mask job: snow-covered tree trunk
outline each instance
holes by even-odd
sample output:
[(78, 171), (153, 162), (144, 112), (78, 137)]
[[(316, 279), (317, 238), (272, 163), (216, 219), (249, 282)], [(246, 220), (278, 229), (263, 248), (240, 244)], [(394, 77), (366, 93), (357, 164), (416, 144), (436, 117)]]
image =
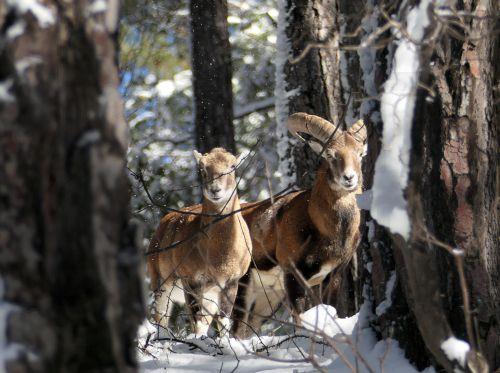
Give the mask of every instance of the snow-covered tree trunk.
[(135, 372), (135, 334), (143, 312), (136, 233), (129, 221), (129, 199), (125, 163), (127, 135), (118, 88), (115, 35), (117, 31), (118, 1), (21, 1), (0, 0), (0, 303), (0, 372), (55, 372), (86, 371)]
[[(395, 48), (389, 75), (381, 99), (381, 112), (383, 124), (382, 150), (376, 162), (371, 213), (377, 222), (389, 228), (397, 271), (398, 281), (409, 305), (415, 320), (431, 361), (449, 370), (456, 369), (480, 371), (487, 368), (481, 354), (485, 355), (491, 367), (498, 367), (499, 334), (496, 322), (498, 315), (498, 250), (493, 249), (498, 236), (498, 218), (495, 203), (496, 158), (497, 136), (493, 106), (493, 62), (498, 45), (497, 36), (493, 31), (493, 6), (490, 2), (466, 3), (460, 11), (464, 18), (448, 8), (436, 9), (430, 2), (422, 1), (399, 10), (397, 17), (405, 31)], [(382, 313), (377, 306), (379, 328), (382, 314), (390, 321), (396, 338), (401, 339), (409, 356), (417, 362), (426, 353), (418, 345), (420, 338), (409, 340), (408, 327), (398, 319), (400, 312), (391, 312), (402, 302), (393, 292), (389, 309)], [(461, 282), (456, 256), (464, 255), (465, 286)], [(456, 38), (457, 33), (446, 32), (452, 21), (462, 25), (462, 37)], [(372, 281), (373, 296), (381, 292)], [(373, 280), (375, 259), (370, 266)], [(469, 301), (463, 289), (468, 289)], [(462, 56), (458, 64), (456, 56)]]
[[(394, 55), (397, 45), (387, 41), (387, 32), (375, 37), (386, 24), (387, 20), (382, 15), (383, 8), (376, 2), (341, 1), (340, 9), (344, 19), (348, 20), (342, 35), (353, 35), (348, 38), (349, 45), (358, 47), (352, 50), (346, 49), (341, 57), (347, 62), (342, 66), (348, 70), (343, 73), (343, 86), (349, 87), (351, 98), (348, 110), (351, 116), (363, 118), (369, 129), (368, 154), (363, 161), (364, 190), (371, 190), (373, 186), (376, 161), (382, 148), (383, 126), (381, 112), (380, 94), (384, 91), (384, 85), (392, 71)], [(364, 237), (358, 253), (358, 275), (363, 286), (357, 286), (359, 302), (367, 302), (372, 312), (371, 325), (382, 338), (395, 338), (404, 349), (406, 355), (418, 368), (422, 369), (429, 365), (429, 356), (417, 326), (415, 316), (410, 310), (403, 280), (406, 276), (404, 260), (401, 251), (393, 242), (392, 236), (386, 227), (379, 225), (366, 210), (363, 215), (365, 219), (361, 227)], [(392, 3), (394, 17), (405, 17), (399, 3)], [(362, 208), (369, 208), (371, 196), (369, 193)], [(339, 297), (347, 297), (344, 290)]]
[(233, 99), (231, 78), (232, 74), (231, 51), (227, 23), (227, 0), (215, 0), (211, 1), (199, 0), (190, 0), (191, 32), (191, 45), (195, 118), (195, 133), (197, 149), (202, 152), (206, 152), (217, 146), (221, 146), (234, 153), (235, 149), (233, 118)]
[[(493, 6), (490, 2), (466, 3), (459, 16), (449, 8), (436, 9), (425, 1), (399, 6), (394, 3), (392, 19), (400, 24), (405, 33), (395, 34), (399, 41), (387, 43), (387, 33), (380, 33), (378, 39), (372, 36), (388, 23), (374, 2), (339, 1), (339, 17), (350, 21), (341, 30), (341, 37), (354, 33), (348, 44), (361, 47), (341, 52), (342, 91), (351, 91), (351, 98), (346, 117), (362, 116), (370, 127), (369, 154), (364, 165), (365, 188), (371, 190), (376, 177), (373, 195), (372, 214), (379, 220), (372, 220), (368, 213), (359, 265), (365, 286), (363, 295), (373, 308), (372, 325), (384, 338), (391, 337), (398, 340), (411, 360), (421, 369), (431, 362), (446, 368), (485, 369), (479, 351), (485, 354), (491, 368), (498, 368), (499, 335), (498, 330), (498, 269), (499, 254), (496, 242), (498, 235), (498, 218), (495, 203), (497, 170), (495, 150), (498, 143), (497, 133), (494, 129), (498, 112), (494, 111), (494, 62), (498, 57), (498, 38), (492, 27)], [(462, 290), (454, 257), (445, 250), (428, 242), (434, 237), (451, 247), (463, 250), (467, 287), (470, 297), (473, 341), (468, 337), (463, 308)], [(393, 175), (382, 170), (386, 161), (388, 171), (401, 166), (401, 175), (407, 175), (408, 187), (399, 179), (392, 182)], [(463, 40), (442, 26), (452, 22), (462, 24)], [(454, 349), (445, 346), (452, 346), (475, 351), (468, 355), (448, 356)], [(399, 218), (391, 217), (394, 206), (404, 212)], [(344, 288), (336, 295), (341, 299), (347, 297)], [(368, 194), (363, 205), (371, 205)], [(392, 205), (384, 215), (384, 204)], [(394, 158), (387, 155), (395, 149)]]
[[(303, 1), (289, 0), (280, 0), (280, 13), (278, 25), (278, 54), (276, 64), (276, 104), (280, 165), (280, 171), (283, 177), (283, 183), (294, 182), (300, 187), (311, 187), (317, 158), (307, 145), (298, 143), (290, 139), (284, 122), (289, 114), (296, 112), (304, 112), (317, 115), (337, 123), (342, 116), (339, 64), (338, 43), (338, 28), (335, 9), (335, 1), (331, 0), (324, 1), (314, 0)], [(314, 44), (324, 42), (324, 48), (309, 48)]]
[[(352, 124), (353, 116), (345, 117), (345, 103), (351, 102), (349, 86), (346, 82), (347, 70), (345, 62), (339, 48), (339, 35), (346, 22), (339, 15), (339, 1), (331, 0), (324, 1), (314, 0), (303, 1), (285, 0), (280, 3), (280, 13), (278, 25), (278, 50), (276, 64), (276, 109), (278, 140), (279, 168), (283, 188), (294, 182), (299, 188), (311, 188), (318, 162), (317, 156), (306, 144), (298, 142), (287, 133), (285, 121), (288, 115), (297, 112), (304, 112), (320, 116), (345, 129), (346, 125)], [(358, 297), (355, 290), (357, 282), (357, 260), (356, 255), (350, 264), (333, 279), (328, 278), (324, 284), (323, 294), (326, 302), (335, 304), (340, 315), (353, 314), (356, 310)]]
[[(419, 81), (436, 90), (437, 97), (433, 101), (431, 94), (423, 89), (418, 92), (413, 129), (408, 192), (408, 206), (413, 232), (404, 253), (415, 313), (424, 340), (438, 362), (447, 368), (446, 359), (453, 365), (465, 365), (467, 369), (477, 368), (482, 363), (474, 351), (481, 351), (486, 357), (492, 369), (500, 366), (500, 330), (497, 322), (500, 310), (498, 294), (499, 285), (498, 213), (495, 207), (498, 171), (497, 156), (498, 137), (496, 117), (494, 111), (494, 65), (498, 57), (498, 34), (494, 32), (494, 5), (487, 1), (465, 2), (462, 12), (470, 16), (463, 18), (438, 9), (434, 22), (459, 22), (465, 29), (463, 41), (445, 33), (441, 42), (422, 49), (422, 63), (430, 67), (422, 70)], [(463, 364), (455, 361), (445, 352), (443, 357), (443, 339), (453, 335), (466, 341), (471, 351)], [(466, 283), (461, 285), (459, 272), (453, 256), (463, 256)], [(455, 250), (452, 255), (429, 240), (435, 237)], [(438, 306), (442, 308), (441, 326), (436, 322), (429, 322), (439, 310)], [(463, 294), (464, 288), (468, 290), (470, 301)], [(441, 304), (431, 305), (436, 298)], [(426, 270), (426, 276), (419, 275)]]

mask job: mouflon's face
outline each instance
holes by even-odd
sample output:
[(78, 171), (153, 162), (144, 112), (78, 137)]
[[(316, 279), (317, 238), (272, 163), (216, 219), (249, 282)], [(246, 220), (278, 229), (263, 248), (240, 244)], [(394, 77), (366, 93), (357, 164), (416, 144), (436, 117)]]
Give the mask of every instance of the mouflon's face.
[(328, 165), (327, 176), (329, 187), (334, 190), (338, 190), (350, 192), (357, 190), (362, 182), (361, 165), (361, 159), (366, 153), (367, 130), (362, 118), (354, 123), (345, 131), (339, 129), (340, 123), (336, 124), (318, 116), (301, 112), (290, 115), (287, 121), (287, 126), (290, 133), (297, 138), (307, 142), (313, 150), (324, 158)]
[(363, 147), (358, 145), (354, 139), (350, 139), (348, 134), (345, 134), (345, 142), (349, 146), (335, 147), (336, 146), (329, 148), (326, 152), (326, 160), (328, 163), (328, 181), (332, 189), (342, 189), (349, 192), (357, 190), (362, 180), (361, 171), (361, 163), (364, 152)]
[(341, 190), (349, 192), (356, 191), (362, 181), (361, 164), (362, 158), (365, 154), (366, 148), (352, 137), (348, 132), (345, 132), (331, 144), (326, 147), (324, 151), (322, 145), (315, 143), (310, 143), (312, 149), (324, 158), (328, 165), (328, 171), (327, 178), (330, 188), (337, 190)]
[(195, 150), (194, 153), (202, 177), (203, 187), (203, 194), (206, 199), (217, 205), (221, 205), (226, 204), (237, 191), (235, 171), (238, 163), (238, 159), (230, 153), (222, 148), (215, 148), (203, 155)]

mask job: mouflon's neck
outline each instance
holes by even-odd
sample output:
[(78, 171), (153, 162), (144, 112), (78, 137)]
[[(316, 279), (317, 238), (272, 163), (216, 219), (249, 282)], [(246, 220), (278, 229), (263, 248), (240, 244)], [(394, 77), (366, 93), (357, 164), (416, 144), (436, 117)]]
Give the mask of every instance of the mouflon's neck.
[(338, 220), (342, 216), (350, 215), (359, 211), (356, 202), (355, 195), (355, 191), (349, 191), (339, 188), (332, 188), (329, 181), (328, 166), (322, 165), (316, 174), (316, 178), (311, 193), (308, 209), (308, 213), (314, 224), (321, 234), (328, 237), (333, 237), (336, 233), (336, 228), (338, 224)]

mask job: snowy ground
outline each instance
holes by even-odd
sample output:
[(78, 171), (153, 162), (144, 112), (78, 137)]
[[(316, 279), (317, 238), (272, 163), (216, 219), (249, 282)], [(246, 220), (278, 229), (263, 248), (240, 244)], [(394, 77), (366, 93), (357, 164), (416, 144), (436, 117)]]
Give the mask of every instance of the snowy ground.
[[(413, 372), (417, 371), (406, 359), (397, 342), (393, 340), (377, 341), (373, 332), (368, 326), (368, 318), (363, 310), (351, 318), (337, 318), (334, 307), (321, 305), (303, 313), (303, 323), (309, 330), (297, 331), (297, 335), (292, 338), (288, 335), (255, 337), (242, 341), (227, 338), (222, 340), (187, 338), (182, 342), (164, 341), (148, 341), (145, 349), (147, 337), (156, 331), (154, 327), (146, 321), (141, 327), (139, 333), (139, 361), (143, 372), (151, 373), (156, 372), (307, 372), (322, 370), (333, 372), (350, 372), (354, 370), (361, 372)], [(431, 367), (424, 372), (435, 372)]]

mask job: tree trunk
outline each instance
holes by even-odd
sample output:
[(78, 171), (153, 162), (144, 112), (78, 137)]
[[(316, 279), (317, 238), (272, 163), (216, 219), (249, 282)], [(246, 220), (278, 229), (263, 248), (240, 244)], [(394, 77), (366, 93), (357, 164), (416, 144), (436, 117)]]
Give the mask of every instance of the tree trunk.
[(227, 2), (223, 0), (206, 1), (202, 0), (190, 0), (191, 26), (191, 41), (195, 118), (195, 132), (197, 149), (202, 153), (207, 152), (215, 147), (221, 146), (234, 153), (235, 149), (233, 118), (232, 73), (231, 52), (227, 24)]
[[(401, 251), (393, 245), (392, 238), (388, 230), (373, 220), (368, 212), (364, 210), (362, 223), (360, 227), (363, 238), (357, 257), (353, 258), (353, 269), (343, 272), (343, 278), (333, 303), (339, 310), (341, 315), (352, 314), (363, 302), (367, 302), (372, 312), (372, 325), (379, 336), (383, 338), (396, 338), (404, 349), (408, 358), (421, 369), (429, 365), (428, 353), (417, 328), (415, 317), (410, 311), (403, 284), (403, 279), (406, 275)], [(381, 147), (382, 123), (380, 116), (380, 101), (378, 97), (383, 90), (382, 85), (387, 77), (395, 46), (387, 43), (383, 48), (374, 48), (379, 39), (369, 39), (385, 23), (378, 5), (373, 2), (340, 0), (338, 6), (341, 23), (343, 45), (350, 46), (367, 45), (359, 48), (341, 48), (341, 65), (342, 87), (346, 103), (346, 119), (348, 123), (358, 118), (363, 118), (369, 130), (368, 153), (363, 162), (363, 172), (364, 190), (371, 190), (373, 183), (375, 163)], [(381, 40), (388, 35), (382, 34)], [(393, 4), (396, 10), (398, 4)]]
[(10, 372), (54, 372), (87, 371), (131, 372), (136, 370), (134, 337), (143, 313), (139, 259), (133, 226), (128, 221), (129, 200), (127, 179), (124, 168), (127, 143), (127, 128), (123, 118), (118, 86), (115, 37), (118, 14), (117, 2), (109, 1), (106, 10), (91, 9), (85, 1), (58, 2), (48, 0), (31, 8), (0, 0), (0, 217), (0, 316), (0, 333), (1, 349), (8, 351), (6, 361), (0, 361), (0, 370)]
[[(346, 116), (345, 103), (350, 101), (350, 92), (342, 86), (341, 55), (339, 48), (340, 27), (344, 26), (337, 10), (339, 6), (335, 0), (311, 0), (305, 1), (289, 0), (281, 2), (280, 17), (278, 28), (278, 57), (276, 82), (278, 135), (279, 140), (278, 151), (280, 158), (280, 172), (284, 178), (283, 187), (293, 183), (300, 188), (310, 188), (313, 183), (318, 162), (318, 157), (306, 144), (297, 142), (287, 133), (285, 121), (288, 115), (297, 112), (304, 112), (317, 115), (328, 120), (343, 129), (355, 122), (353, 116)], [(324, 282), (323, 293), (325, 301), (334, 305), (341, 316), (354, 314), (359, 304), (356, 289), (358, 282), (357, 256), (343, 270), (338, 271), (335, 278), (328, 277)]]
[[(311, 187), (314, 179), (314, 172), (317, 166), (317, 157), (307, 145), (290, 140), (290, 136), (286, 131), (285, 119), (288, 115), (297, 112), (304, 112), (320, 116), (337, 124), (342, 116), (343, 109), (341, 99), (338, 45), (338, 35), (337, 20), (335, 14), (335, 1), (331, 0), (322, 1), (318, 0), (299, 1), (295, 0), (284, 0), (282, 5), (279, 28), (280, 36), (278, 48), (283, 48), (281, 58), (277, 66), (277, 88), (278, 100), (278, 126), (281, 145), (280, 163), (287, 165), (280, 170), (283, 174), (301, 188)], [(325, 42), (325, 48), (310, 48), (312, 43)], [(293, 162), (287, 162), (292, 157)]]
[[(494, 30), (493, 4), (485, 1), (472, 5), (468, 2), (459, 10), (473, 15), (462, 19), (451, 18), (444, 21), (459, 21), (472, 31), (461, 39), (444, 27), (432, 41), (421, 47), (421, 66), (432, 66), (422, 70), (419, 80), (426, 89), (420, 89), (414, 112), (410, 177), (407, 195), (413, 234), (408, 242), (392, 234), (367, 216), (369, 229), (362, 244), (362, 277), (365, 284), (365, 299), (371, 301), (373, 316), (372, 324), (382, 337), (395, 337), (400, 343), (410, 359), (421, 369), (431, 362), (451, 370), (458, 362), (448, 360), (441, 347), (442, 340), (453, 335), (468, 341), (472, 348), (485, 354), (491, 368), (499, 368), (498, 294), (499, 284), (498, 218), (496, 204), (498, 185), (496, 151), (498, 142), (496, 126), (498, 113), (494, 111), (494, 71), (494, 61), (498, 60), (498, 37)], [(342, 72), (342, 89), (352, 92), (346, 116), (362, 116), (370, 127), (369, 154), (364, 165), (365, 187), (371, 189), (375, 161), (380, 148), (382, 125), (378, 100), (372, 100), (383, 91), (381, 84), (391, 70), (395, 43), (388, 43), (381, 48), (363, 47), (340, 54), (348, 73)], [(348, 45), (358, 45), (369, 40), (370, 34), (386, 22), (379, 11), (379, 6), (370, 2), (339, 1), (339, 18), (347, 20), (344, 36), (358, 29), (357, 37), (348, 39)], [(464, 250), (465, 275), (470, 298), (473, 340), (467, 336), (461, 286), (454, 257), (428, 240), (431, 236), (446, 244)], [(486, 369), (480, 354), (472, 353), (467, 356), (467, 369)], [(409, 8), (394, 5), (392, 19), (404, 21)], [(382, 306), (390, 289), (390, 307), (382, 312)], [(387, 288), (394, 273), (396, 279), (394, 287)], [(348, 297), (345, 289), (338, 294), (340, 299)], [(387, 40), (387, 33), (374, 41)], [(435, 23), (429, 34), (439, 29)]]
[[(412, 139), (413, 148), (408, 196), (413, 234), (408, 247), (404, 249), (406, 263), (417, 274), (409, 279), (410, 287), (419, 288), (421, 294), (413, 292), (419, 326), (427, 344), (439, 362), (446, 367), (446, 358), (437, 356), (442, 339), (454, 334), (468, 342), (473, 350), (482, 351), (492, 368), (500, 367), (500, 331), (498, 326), (500, 303), (498, 296), (500, 253), (498, 249), (498, 213), (495, 206), (498, 179), (497, 148), (498, 141), (493, 101), (493, 80), (495, 55), (499, 37), (494, 31), (494, 6), (491, 2), (481, 1), (474, 5), (466, 1), (463, 11), (474, 16), (467, 19), (451, 18), (447, 21), (459, 21), (472, 32), (463, 34), (464, 40), (454, 39), (451, 34), (444, 34), (440, 42), (423, 53), (423, 61), (432, 61), (430, 71), (424, 70), (419, 78), (426, 86), (435, 87), (438, 99), (430, 100), (428, 90), (419, 90)], [(434, 237), (453, 248), (464, 252), (465, 285), (460, 284), (459, 270), (452, 255), (428, 240)], [(442, 334), (437, 323), (427, 324), (433, 313), (439, 311), (438, 305), (429, 308), (429, 300), (433, 291), (442, 301)], [(475, 360), (481, 357), (469, 354), (467, 363), (469, 369), (483, 365)], [(428, 274), (422, 284), (417, 280), (425, 267)], [(470, 301), (463, 294), (463, 288), (468, 290)], [(460, 63), (455, 59), (450, 56), (460, 56)], [(435, 344), (434, 350), (429, 346)]]

